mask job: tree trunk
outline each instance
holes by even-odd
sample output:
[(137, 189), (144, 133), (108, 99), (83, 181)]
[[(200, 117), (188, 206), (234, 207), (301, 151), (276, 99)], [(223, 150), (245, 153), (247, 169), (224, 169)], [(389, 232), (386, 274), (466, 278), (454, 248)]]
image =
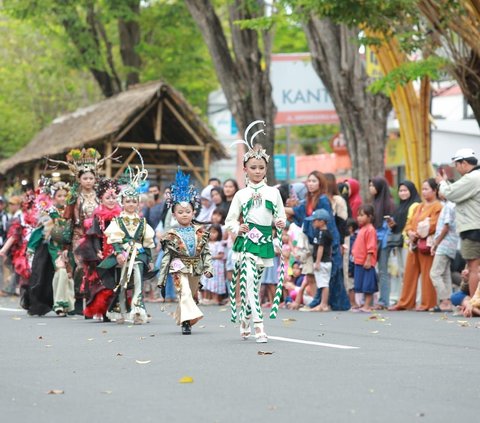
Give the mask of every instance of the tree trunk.
[(364, 62), (359, 53), (357, 41), (358, 32), (347, 28), (345, 25), (338, 25), (327, 19), (318, 19), (312, 16), (304, 25), (304, 30), (306, 34), (312, 58), (312, 63), (314, 68), (330, 94), (340, 120), (341, 128), (346, 140), (352, 164), (352, 176), (360, 181), (362, 196), (367, 199), (368, 184), (369, 179), (378, 175), (383, 175), (385, 169), (384, 159), (387, 136), (387, 118), (392, 107), (389, 98), (381, 94), (374, 95), (366, 90), (370, 82), (366, 72)]
[(461, 63), (457, 61), (454, 61), (452, 72), (453, 75), (459, 84), (464, 95), (474, 114), (476, 120), (480, 125), (480, 58), (472, 49), (469, 60), (465, 63)]
[[(57, 5), (53, 7), (53, 11), (59, 16), (61, 22), (68, 36), (78, 51), (79, 56), (85, 65), (89, 70), (98, 84), (102, 92), (105, 97), (110, 97), (122, 91), (119, 79), (115, 77), (115, 73), (113, 68), (113, 76), (107, 71), (102, 54), (100, 43), (101, 34), (98, 33), (97, 17), (94, 12), (92, 4), (88, 4), (87, 17), (87, 24), (83, 22), (77, 11), (75, 2), (62, 0), (56, 0)], [(111, 67), (114, 65), (112, 61)]]
[[(229, 8), (229, 20), (232, 37), (233, 56), (230, 50), (220, 21), (210, 0), (185, 0), (191, 14), (199, 28), (210, 52), (216, 71), (219, 80), (231, 112), (242, 135), (249, 123), (255, 120), (264, 120), (266, 124), (266, 136), (256, 138), (264, 146), (269, 154), (273, 156), (275, 136), (274, 125), (274, 119), (276, 111), (272, 96), (272, 89), (269, 78), (271, 51), (271, 34), (267, 31), (262, 33), (262, 41), (257, 32), (252, 30), (242, 30), (233, 23), (237, 20), (256, 18), (264, 15), (264, 6), (263, 1), (258, 1), (256, 7), (251, 5), (247, 6), (245, 1), (234, 0)], [(270, 184), (275, 182), (272, 156), (271, 164), (268, 168), (267, 177)], [(264, 46), (263, 53), (260, 45)]]
[[(139, 70), (141, 66), (141, 59), (135, 48), (140, 44), (140, 25), (136, 19), (127, 19), (119, 18), (118, 22), (118, 26), (120, 41), (120, 51), (123, 64), (128, 69), (126, 81), (126, 87), (139, 83)], [(140, 10), (140, 2), (137, 0), (130, 1), (129, 7), (133, 15), (138, 17)]]

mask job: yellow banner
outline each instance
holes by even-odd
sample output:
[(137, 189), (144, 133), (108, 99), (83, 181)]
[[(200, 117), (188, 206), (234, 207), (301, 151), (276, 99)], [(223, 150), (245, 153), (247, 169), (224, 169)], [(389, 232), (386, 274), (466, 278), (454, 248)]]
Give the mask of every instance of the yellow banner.
[(366, 56), (366, 71), (368, 76), (372, 78), (379, 78), (383, 76), (383, 73), (381, 67), (375, 54), (370, 47), (368, 47), (367, 45), (365, 54)]
[(386, 151), (386, 167), (391, 168), (405, 166), (405, 147), (403, 139), (399, 137), (395, 134), (390, 134), (389, 138), (387, 142)]

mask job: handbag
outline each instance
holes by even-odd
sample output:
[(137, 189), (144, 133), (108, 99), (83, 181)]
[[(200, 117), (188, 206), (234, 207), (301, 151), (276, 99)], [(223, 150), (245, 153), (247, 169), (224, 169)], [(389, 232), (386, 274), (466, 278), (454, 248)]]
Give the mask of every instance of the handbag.
[(400, 248), (403, 246), (404, 242), (403, 234), (401, 232), (399, 233), (394, 233), (390, 232), (387, 237), (387, 248)]
[(431, 247), (433, 244), (433, 237), (431, 236), (427, 236), (429, 237), (419, 239), (417, 242), (417, 248), (420, 253), (426, 255), (431, 255)]

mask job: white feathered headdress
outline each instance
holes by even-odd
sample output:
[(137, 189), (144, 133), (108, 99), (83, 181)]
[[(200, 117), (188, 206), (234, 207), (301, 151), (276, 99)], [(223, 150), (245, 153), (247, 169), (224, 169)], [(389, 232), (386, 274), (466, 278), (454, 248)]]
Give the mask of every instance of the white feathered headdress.
[(265, 128), (266, 124), (263, 120), (256, 120), (248, 125), (245, 131), (244, 135), (244, 139), (235, 142), (231, 144), (232, 146), (241, 143), (247, 145), (247, 151), (244, 155), (243, 161), (244, 165), (249, 159), (253, 158), (260, 159), (264, 159), (268, 164), (270, 157), (265, 151), (260, 145), (254, 146), (254, 139), (261, 133), (265, 135), (265, 130), (261, 129), (257, 130), (251, 137), (249, 140), (248, 135), (250, 131), (255, 125), (261, 123)]

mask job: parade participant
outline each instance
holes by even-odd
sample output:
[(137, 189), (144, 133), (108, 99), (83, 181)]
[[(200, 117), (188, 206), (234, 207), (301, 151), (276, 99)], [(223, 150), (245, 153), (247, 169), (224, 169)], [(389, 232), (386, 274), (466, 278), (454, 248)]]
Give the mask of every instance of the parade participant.
[[(255, 137), (264, 131), (258, 129), (248, 141), (248, 132), (255, 125), (264, 121), (256, 121), (247, 126), (243, 142), (247, 145), (248, 149), (243, 158), (243, 164), (246, 177), (246, 187), (236, 193), (232, 201), (226, 221), (227, 229), (238, 235), (233, 246), (236, 261), (230, 294), (232, 313), (232, 321), (236, 322), (237, 314), (235, 296), (235, 291), (237, 280), (236, 275), (240, 275), (240, 295), (241, 299), (240, 320), (240, 334), (243, 339), (247, 339), (251, 335), (250, 320), (253, 314), (253, 323), (256, 341), (264, 344), (268, 339), (264, 329), (263, 318), (259, 297), (260, 281), (264, 268), (273, 266), (273, 260), (275, 253), (272, 238), (272, 222), (278, 229), (278, 237), (282, 238), (282, 230), (286, 224), (286, 215), (279, 191), (267, 185), (266, 174), (270, 157), (260, 144), (253, 144)], [(276, 317), (281, 294), (283, 289), (283, 260), (282, 260), (279, 280), (270, 316), (272, 318)]]
[[(119, 216), (112, 220), (104, 232), (107, 243), (113, 247), (113, 252), (98, 265), (97, 270), (104, 286), (115, 291), (115, 296), (107, 316), (114, 319), (120, 324), (124, 323), (126, 314), (130, 309), (129, 318), (135, 324), (147, 323), (148, 317), (143, 299), (143, 280), (152, 277), (146, 273), (153, 271), (152, 250), (155, 246), (154, 242), (155, 232), (147, 223), (145, 218), (139, 217), (139, 188), (144, 182), (148, 176), (148, 171), (144, 168), (142, 156), (135, 150), (139, 156), (142, 163), (141, 167), (133, 170), (128, 166), (127, 183), (120, 191), (121, 201), (123, 209)], [(127, 301), (127, 290), (133, 285), (133, 291), (129, 305)], [(118, 265), (121, 269), (119, 281), (116, 277), (116, 269)]]
[(9, 203), (12, 207), (13, 214), (10, 222), (10, 226), (7, 233), (7, 240), (0, 250), (0, 256), (5, 257), (8, 255), (13, 270), (8, 287), (3, 291), (9, 295), (17, 295), (18, 291), (22, 291), (28, 284), (29, 279), (31, 275), (31, 268), (26, 254), (28, 241), (32, 231), (36, 227), (37, 219), (37, 211), (34, 207), (35, 194), (33, 190), (29, 190), (24, 193), (22, 197), (16, 196), (10, 198)]
[(196, 304), (194, 298), (198, 292), (200, 277), (203, 275), (210, 279), (213, 275), (213, 269), (211, 256), (209, 248), (209, 232), (200, 225), (194, 224), (194, 215), (200, 206), (200, 199), (194, 186), (190, 184), (190, 176), (178, 169), (175, 181), (171, 188), (170, 196), (167, 201), (174, 217), (179, 225), (170, 229), (162, 236), (161, 243), (164, 253), (161, 264), (158, 285), (162, 290), (162, 296), (164, 291), (168, 274), (172, 275), (175, 289), (177, 293), (178, 303), (175, 313), (176, 324), (182, 326), (182, 334), (191, 335), (191, 326), (198, 322), (204, 315)]
[(94, 211), (91, 219), (84, 220), (86, 233), (78, 248), (76, 253), (82, 257), (84, 265), (84, 281), (83, 292), (85, 292), (87, 300), (84, 315), (87, 317), (93, 317), (106, 322), (110, 320), (106, 315), (113, 294), (113, 290), (107, 288), (103, 285), (97, 272), (96, 268), (100, 261), (112, 254), (113, 250), (112, 245), (107, 243), (105, 231), (113, 219), (119, 216), (122, 211), (117, 199), (120, 190), (117, 181), (105, 178), (99, 181), (97, 189), (97, 195), (101, 203)]
[(28, 315), (43, 315), (52, 310), (59, 316), (63, 317), (73, 310), (75, 301), (74, 294), (74, 283), (72, 277), (72, 270), (68, 252), (72, 234), (70, 221), (63, 218), (67, 195), (70, 187), (65, 183), (60, 181), (52, 184), (49, 180), (42, 179), (40, 192), (36, 200), (36, 206), (39, 212), (40, 225), (33, 231), (28, 244), (28, 254), (34, 254), (32, 265), (32, 274), (28, 297)]
[(75, 266), (74, 272), (75, 294), (76, 299), (75, 304), (75, 314), (83, 314), (83, 303), (84, 297), (81, 291), (81, 287), (83, 283), (83, 264), (81, 255), (75, 253), (85, 233), (84, 220), (91, 218), (93, 212), (99, 204), (95, 189), (96, 179), (99, 170), (107, 158), (101, 159), (100, 153), (92, 147), (87, 149), (74, 149), (69, 152), (66, 157), (66, 161), (62, 161), (49, 159), (51, 162), (66, 165), (74, 175), (76, 180), (71, 189), (67, 198), (67, 207), (64, 216), (67, 219), (71, 219), (73, 224), (73, 230), (71, 248), (74, 254)]

